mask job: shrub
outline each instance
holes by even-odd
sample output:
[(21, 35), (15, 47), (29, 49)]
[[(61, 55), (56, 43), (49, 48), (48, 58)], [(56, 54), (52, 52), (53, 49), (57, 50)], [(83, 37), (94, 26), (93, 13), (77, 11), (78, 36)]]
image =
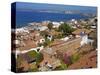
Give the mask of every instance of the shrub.
[(53, 24), (51, 23), (48, 24), (48, 28), (50, 31), (53, 27)]
[(28, 51), (28, 56), (31, 58), (32, 57), (36, 58), (36, 63), (40, 63), (43, 59), (43, 54), (42, 53), (38, 53), (35, 51), (30, 51), (29, 53)]
[(16, 63), (16, 67), (19, 68), (21, 66), (22, 62), (26, 61), (19, 55), (17, 55)]
[(59, 26), (59, 32), (60, 30), (63, 34), (64, 35), (70, 35), (74, 30), (71, 26), (65, 23)]
[(45, 47), (47, 46), (50, 45), (50, 43), (54, 40), (50, 41), (49, 39), (45, 39), (45, 43), (44, 41), (43, 45)]
[(38, 69), (36, 64), (32, 63), (33, 64), (30, 64), (29, 72), (34, 72), (38, 71)]
[(72, 64), (71, 57), (69, 54), (65, 53), (63, 57), (64, 57), (64, 63), (68, 65)]
[(38, 53), (36, 57), (36, 60), (37, 64), (41, 62), (43, 59), (43, 54), (42, 53)]
[(61, 65), (58, 67), (54, 69), (57, 70), (64, 70), (68, 68), (68, 65), (63, 62), (64, 61), (61, 61)]
[(77, 54), (73, 54), (71, 57), (71, 59), (72, 63), (73, 63), (79, 60), (80, 56), (80, 54), (76, 53)]
[(30, 51), (27, 53), (30, 58), (32, 57), (36, 57), (37, 56), (37, 52), (33, 50), (34, 51)]

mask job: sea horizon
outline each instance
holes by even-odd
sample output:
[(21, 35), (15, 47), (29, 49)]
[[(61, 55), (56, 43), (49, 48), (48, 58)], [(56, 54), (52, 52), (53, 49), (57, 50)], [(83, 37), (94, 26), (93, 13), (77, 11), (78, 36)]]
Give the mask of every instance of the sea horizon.
[[(27, 24), (32, 22), (36, 22), (49, 21), (47, 20), (52, 21), (58, 21), (56, 22), (63, 21), (65, 22), (72, 19), (80, 20), (78, 19), (87, 19), (91, 17), (93, 17), (89, 15), (96, 15), (97, 9), (97, 7), (83, 6), (67, 5), (63, 5), (55, 4), (57, 5), (52, 4), (48, 4), (36, 3), (30, 3), (20, 2), (16, 2), (16, 26), (17, 28), (25, 26), (27, 26)], [(87, 14), (88, 16), (86, 16)]]
[(85, 16), (81, 14), (70, 14), (58, 13), (54, 13), (40, 12), (29, 12), (23, 11), (19, 11), (17, 12), (16, 13), (17, 17), (16, 18), (16, 26), (17, 28), (26, 26), (29, 24), (27, 23), (36, 22), (48, 21), (52, 21), (53, 23), (53, 21), (60, 22), (61, 21), (66, 22), (72, 19), (80, 20), (81, 19), (86, 19), (91, 18), (89, 16)]

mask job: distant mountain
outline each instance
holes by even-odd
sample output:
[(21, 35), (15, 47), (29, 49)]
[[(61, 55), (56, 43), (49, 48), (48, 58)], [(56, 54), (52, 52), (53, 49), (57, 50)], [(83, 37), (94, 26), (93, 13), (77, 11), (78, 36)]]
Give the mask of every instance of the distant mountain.
[(20, 11), (31, 12), (39, 12), (50, 13), (54, 13), (67, 14), (79, 14), (90, 17), (92, 16), (92, 17), (96, 15), (97, 13), (92, 11), (90, 12), (86, 11), (74, 10), (62, 10), (64, 11), (60, 10), (52, 10), (44, 9), (40, 10), (36, 9), (32, 10), (34, 9), (28, 9), (30, 8), (26, 9), (20, 9), (16, 11)]

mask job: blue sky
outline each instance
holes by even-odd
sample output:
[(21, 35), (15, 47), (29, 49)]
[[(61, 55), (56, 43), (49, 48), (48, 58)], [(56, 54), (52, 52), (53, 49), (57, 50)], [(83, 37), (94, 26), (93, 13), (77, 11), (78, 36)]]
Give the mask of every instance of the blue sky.
[(85, 11), (92, 12), (96, 12), (97, 11), (97, 7), (83, 6), (78, 6), (68, 5), (64, 5), (52, 4), (48, 4), (34, 3), (29, 3), (21, 2), (17, 2), (16, 4), (16, 8), (17, 10), (21, 9), (26, 10), (28, 9), (33, 10), (57, 10), (55, 11), (60, 10), (61, 11), (70, 10), (83, 11), (81, 12)]

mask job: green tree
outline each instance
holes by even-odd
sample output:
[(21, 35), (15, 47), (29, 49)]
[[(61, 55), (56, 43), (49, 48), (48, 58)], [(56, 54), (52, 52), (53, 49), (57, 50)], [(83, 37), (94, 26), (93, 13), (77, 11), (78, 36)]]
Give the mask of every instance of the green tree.
[(60, 31), (64, 34), (62, 35), (67, 35), (71, 34), (74, 30), (71, 26), (65, 23), (59, 26), (59, 31)]
[(80, 59), (80, 54), (78, 53), (76, 53), (72, 55), (71, 58), (72, 63), (74, 63)]
[(48, 24), (48, 28), (50, 31), (53, 27), (53, 24), (51, 23)]
[(36, 62), (39, 63), (43, 60), (43, 54), (39, 52), (39, 53), (33, 50), (34, 51), (31, 51), (27, 53), (30, 58), (36, 58)]
[(41, 31), (40, 34), (42, 36), (46, 39), (49, 33), (46, 31)]

